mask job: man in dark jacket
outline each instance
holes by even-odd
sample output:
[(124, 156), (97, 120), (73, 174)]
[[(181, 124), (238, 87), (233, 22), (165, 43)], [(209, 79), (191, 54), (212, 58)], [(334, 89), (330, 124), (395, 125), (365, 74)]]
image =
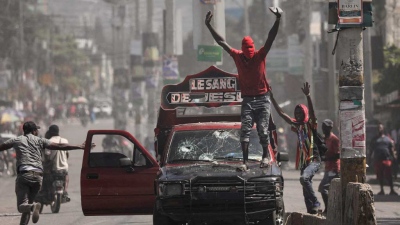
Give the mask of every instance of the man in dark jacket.
[(85, 143), (81, 145), (72, 145), (56, 143), (52, 143), (47, 139), (38, 137), (38, 129), (41, 128), (34, 123), (35, 122), (30, 121), (23, 123), (23, 130), (24, 134), (15, 138), (7, 140), (7, 141), (0, 145), (0, 152), (12, 148), (14, 148), (16, 152), (17, 164), (17, 174), (15, 192), (16, 192), (18, 211), (22, 213), (20, 225), (24, 225), (29, 223), (31, 211), (33, 214), (32, 219), (33, 223), (37, 223), (39, 219), (39, 212), (41, 207), (41, 203), (33, 203), (34, 199), (41, 187), (43, 174), (42, 155), (42, 151), (46, 148), (52, 150), (65, 150), (84, 149)]

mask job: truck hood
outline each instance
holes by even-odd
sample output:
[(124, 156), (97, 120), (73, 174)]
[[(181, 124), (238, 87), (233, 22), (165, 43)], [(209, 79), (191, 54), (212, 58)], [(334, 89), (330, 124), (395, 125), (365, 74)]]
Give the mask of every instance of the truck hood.
[(204, 177), (228, 177), (237, 176), (242, 178), (246, 180), (250, 178), (256, 177), (271, 176), (282, 176), (281, 171), (277, 164), (275, 163), (265, 168), (260, 168), (259, 165), (261, 164), (254, 162), (250, 162), (248, 165), (250, 170), (245, 172), (237, 171), (237, 169), (242, 163), (205, 163), (201, 163), (191, 164), (170, 164), (161, 168), (161, 172), (160, 177), (161, 180), (190, 180), (194, 178), (199, 176)]

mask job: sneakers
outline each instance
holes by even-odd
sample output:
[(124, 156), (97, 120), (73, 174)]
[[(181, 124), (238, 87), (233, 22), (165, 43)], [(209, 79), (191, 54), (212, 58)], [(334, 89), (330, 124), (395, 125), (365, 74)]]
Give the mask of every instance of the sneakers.
[(63, 197), (64, 198), (66, 202), (70, 202), (71, 200), (67, 192), (64, 192)]
[(40, 203), (34, 203), (32, 211), (33, 211), (32, 220), (33, 223), (37, 223), (39, 219), (39, 216), (41, 205)]
[(237, 171), (240, 172), (244, 172), (249, 171), (249, 169), (247, 165), (245, 164), (243, 164), (237, 168)]
[(389, 195), (396, 196), (398, 196), (398, 193), (393, 190), (392, 190)]
[(320, 203), (317, 201), (313, 207), (310, 211), (309, 214), (315, 214), (313, 215), (318, 214), (318, 212), (320, 207)]
[(260, 165), (260, 168), (267, 167), (269, 166), (270, 162), (271, 161), (267, 158), (263, 158)]

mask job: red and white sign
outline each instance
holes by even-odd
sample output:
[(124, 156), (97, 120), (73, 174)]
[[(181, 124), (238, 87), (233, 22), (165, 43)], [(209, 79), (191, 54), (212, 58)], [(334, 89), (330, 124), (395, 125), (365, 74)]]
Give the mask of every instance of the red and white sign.
[(344, 25), (352, 25), (361, 24), (363, 21), (363, 16), (362, 18), (363, 12), (362, 13), (363, 4), (363, 0), (338, 0), (338, 8), (339, 24)]
[(341, 130), (341, 144), (342, 148), (349, 148), (354, 149), (365, 148), (365, 116), (363, 110), (347, 110), (340, 112)]

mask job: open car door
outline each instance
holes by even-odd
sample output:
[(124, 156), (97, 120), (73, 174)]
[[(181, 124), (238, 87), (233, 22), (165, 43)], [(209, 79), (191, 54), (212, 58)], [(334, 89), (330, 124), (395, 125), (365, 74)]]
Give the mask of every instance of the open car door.
[[(159, 166), (157, 162), (151, 154), (128, 132), (120, 130), (90, 130), (87, 135), (86, 144), (84, 151), (81, 173), (81, 198), (82, 210), (85, 216), (98, 215), (123, 215), (146, 214), (152, 214), (155, 200), (154, 181), (159, 170)], [(90, 143), (96, 143), (95, 147), (92, 149)]]

